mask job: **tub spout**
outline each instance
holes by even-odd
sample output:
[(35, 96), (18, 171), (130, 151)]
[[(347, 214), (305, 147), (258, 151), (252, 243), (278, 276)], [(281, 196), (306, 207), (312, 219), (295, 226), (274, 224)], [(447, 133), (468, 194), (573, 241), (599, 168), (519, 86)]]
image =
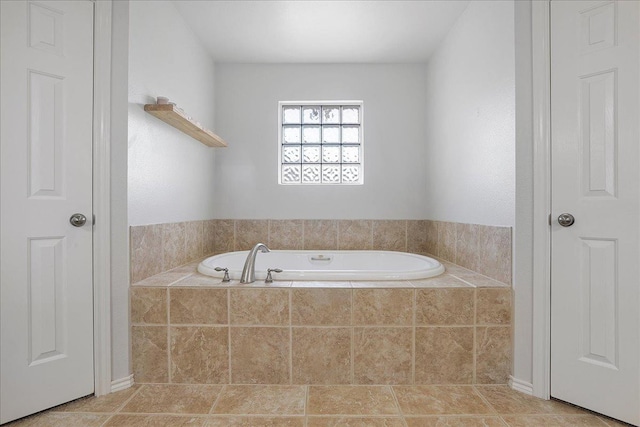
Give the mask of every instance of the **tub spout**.
[(246, 259), (241, 276), (240, 283), (246, 284), (247, 283), (253, 283), (255, 280), (255, 262), (258, 251), (265, 253), (270, 252), (268, 247), (262, 243), (257, 243), (249, 253)]

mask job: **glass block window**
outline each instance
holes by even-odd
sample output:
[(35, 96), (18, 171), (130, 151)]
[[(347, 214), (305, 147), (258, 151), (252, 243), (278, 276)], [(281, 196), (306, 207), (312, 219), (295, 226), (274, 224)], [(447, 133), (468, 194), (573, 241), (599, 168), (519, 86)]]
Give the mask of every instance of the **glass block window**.
[(335, 101), (330, 102), (279, 102), (279, 183), (286, 185), (311, 185), (330, 184), (356, 185), (363, 183), (363, 101)]

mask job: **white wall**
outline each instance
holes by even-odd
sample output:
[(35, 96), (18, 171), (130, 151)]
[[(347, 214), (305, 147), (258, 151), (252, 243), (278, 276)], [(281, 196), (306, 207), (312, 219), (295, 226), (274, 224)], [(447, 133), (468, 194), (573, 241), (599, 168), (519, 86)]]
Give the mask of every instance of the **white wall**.
[(420, 194), (427, 202), (426, 218), (456, 222), (511, 226), (515, 225), (515, 119), (514, 6), (512, 1), (472, 1), (427, 64), (427, 112), (426, 116), (427, 142), (424, 166), (426, 170), (425, 188)]
[(212, 194), (212, 185), (215, 169), (214, 165), (215, 149), (209, 148), (143, 111), (143, 104), (155, 102), (155, 96), (166, 96), (183, 108), (186, 113), (210, 128), (214, 128), (214, 62), (184, 21), (172, 2), (164, 1), (131, 1), (130, 6), (129, 83), (129, 169), (129, 224), (134, 225), (207, 219), (213, 218), (214, 198)]
[[(424, 218), (425, 202), (423, 184), (425, 180), (425, 71), (423, 65), (286, 65), (218, 64), (216, 70), (216, 130), (230, 145), (217, 152), (216, 163), (215, 193), (216, 198), (215, 213), (217, 218), (317, 218), (322, 219), (349, 218)], [(364, 137), (365, 165), (364, 186), (279, 186), (277, 173), (278, 131), (278, 102), (296, 100), (364, 100)]]

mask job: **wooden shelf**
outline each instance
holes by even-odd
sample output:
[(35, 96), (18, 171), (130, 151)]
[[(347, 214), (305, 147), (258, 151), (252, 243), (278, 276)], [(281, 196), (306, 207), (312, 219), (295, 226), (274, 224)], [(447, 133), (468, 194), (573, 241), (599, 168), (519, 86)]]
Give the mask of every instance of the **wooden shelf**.
[(227, 143), (217, 135), (211, 131), (197, 124), (186, 116), (182, 110), (178, 109), (175, 105), (169, 104), (146, 104), (143, 109), (149, 113), (202, 143), (210, 147), (227, 147)]

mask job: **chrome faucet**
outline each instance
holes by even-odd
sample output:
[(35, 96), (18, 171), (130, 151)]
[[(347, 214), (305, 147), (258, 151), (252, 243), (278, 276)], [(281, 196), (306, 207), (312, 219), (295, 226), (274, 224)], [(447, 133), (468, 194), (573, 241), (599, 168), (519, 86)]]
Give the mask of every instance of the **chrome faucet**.
[(246, 259), (241, 276), (240, 283), (246, 284), (247, 283), (253, 283), (255, 280), (255, 262), (258, 251), (265, 253), (270, 252), (268, 247), (262, 243), (257, 243), (249, 253)]

